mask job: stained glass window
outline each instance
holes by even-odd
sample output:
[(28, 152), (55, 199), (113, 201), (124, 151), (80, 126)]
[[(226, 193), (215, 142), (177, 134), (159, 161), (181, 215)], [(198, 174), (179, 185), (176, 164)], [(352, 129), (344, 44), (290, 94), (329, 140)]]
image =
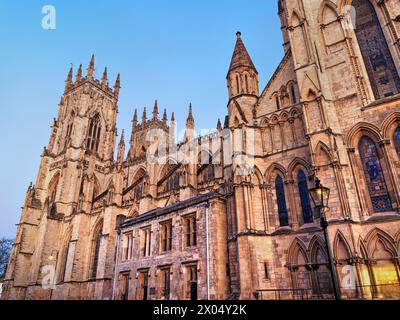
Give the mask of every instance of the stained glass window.
[(367, 136), (363, 136), (360, 141), (358, 147), (361, 160), (363, 167), (366, 183), (370, 195), (373, 208), (374, 212), (383, 212), (392, 210), (390, 199), (388, 194), (384, 176), (383, 177), (383, 173), (377, 150), (376, 145), (372, 139)]
[(289, 225), (288, 220), (288, 214), (286, 204), (285, 194), (283, 181), (282, 177), (278, 175), (276, 178), (275, 182), (276, 198), (277, 196), (278, 211), (280, 226), (287, 226)]
[(362, 0), (355, 0), (351, 3), (356, 12), (356, 35), (365, 65), (375, 98), (379, 99), (396, 94), (400, 92), (400, 79), (388, 46), (385, 36), (383, 32), (377, 15), (373, 6), (370, 1)]
[(304, 223), (309, 223), (313, 221), (312, 209), (311, 208), (309, 194), (308, 189), (307, 178), (305, 174), (302, 170), (300, 170), (297, 177), (298, 181), (298, 187), (300, 196), (302, 212), (303, 220)]
[(400, 157), (400, 127), (398, 127), (394, 132), (394, 133), (393, 137), (395, 148)]
[(97, 227), (97, 228), (93, 238), (93, 252), (92, 265), (91, 276), (92, 278), (96, 278), (98, 267), (99, 258), (100, 248), (102, 233), (102, 225), (101, 225)]

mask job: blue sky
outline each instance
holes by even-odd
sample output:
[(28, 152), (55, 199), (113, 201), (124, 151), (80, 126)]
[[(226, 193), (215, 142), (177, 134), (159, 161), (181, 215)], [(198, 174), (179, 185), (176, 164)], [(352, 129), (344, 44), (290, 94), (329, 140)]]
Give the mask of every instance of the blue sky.
[[(227, 91), (225, 78), (236, 39), (235, 32), (241, 31), (243, 40), (259, 72), (260, 90), (264, 87), (278, 64), (283, 54), (281, 36), (276, 1), (254, 0), (170, 0), (166, 1), (156, 0), (74, 1), (0, 0), (0, 32), (2, 43), (0, 53), (0, 151), (0, 236), (14, 237), (27, 187), (30, 181), (35, 182), (42, 150), (48, 142), (51, 123), (56, 114), (68, 70), (71, 64), (76, 68), (82, 63), (85, 71), (91, 54), (95, 53), (96, 75), (100, 79), (103, 69), (107, 65), (110, 84), (114, 84), (116, 74), (120, 71), (122, 85), (117, 126), (119, 133), (123, 127), (129, 133), (134, 107), (138, 108), (140, 116), (144, 106), (151, 110), (154, 100), (158, 99), (160, 109), (167, 108), (168, 118), (174, 110), (179, 128), (185, 123), (189, 102), (193, 104), (196, 128), (214, 128), (218, 118), (223, 119), (226, 113)], [(56, 10), (56, 30), (43, 30), (41, 26), (43, 5), (53, 5)]]

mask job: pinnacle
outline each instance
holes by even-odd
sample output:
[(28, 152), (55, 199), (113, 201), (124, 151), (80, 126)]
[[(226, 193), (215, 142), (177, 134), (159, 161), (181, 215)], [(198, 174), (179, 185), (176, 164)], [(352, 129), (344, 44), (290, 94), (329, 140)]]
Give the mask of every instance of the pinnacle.
[(255, 71), (256, 69), (248, 52), (241, 38), (241, 34), (242, 33), (238, 32), (236, 33), (237, 39), (236, 44), (234, 50), (231, 61), (230, 65), (229, 70), (230, 71), (238, 67), (248, 67), (253, 68)]

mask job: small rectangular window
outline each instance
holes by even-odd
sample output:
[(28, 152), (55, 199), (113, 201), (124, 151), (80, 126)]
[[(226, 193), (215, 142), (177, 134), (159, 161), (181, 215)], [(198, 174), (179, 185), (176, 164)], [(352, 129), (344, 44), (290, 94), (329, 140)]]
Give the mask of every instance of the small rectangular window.
[(151, 255), (151, 229), (149, 226), (148, 228), (142, 229), (141, 232), (141, 256), (146, 257)]
[(128, 234), (124, 234), (123, 246), (122, 259), (124, 260), (128, 260), (132, 258), (132, 254), (133, 238), (132, 233), (126, 233)]
[(264, 273), (264, 277), (265, 279), (269, 279), (268, 266), (267, 262), (265, 262), (263, 263)]
[(140, 270), (142, 271), (138, 271), (137, 278), (136, 300), (147, 300), (148, 296), (148, 280), (149, 274), (148, 270)]
[(172, 222), (171, 220), (166, 222), (161, 223), (160, 227), (161, 235), (161, 252), (165, 252), (173, 250), (172, 249)]
[(171, 271), (170, 267), (163, 267), (158, 270), (158, 279), (159, 283), (158, 290), (158, 299), (162, 299), (167, 300), (170, 298), (170, 283)]
[(184, 236), (184, 241), (185, 247), (192, 247), (197, 245), (197, 228), (196, 215), (194, 214), (190, 214), (192, 215), (188, 215), (183, 218)]
[(197, 300), (197, 285), (198, 285), (197, 281), (198, 275), (198, 271), (197, 264), (193, 265), (189, 265), (185, 266), (185, 298), (188, 299), (193, 300)]

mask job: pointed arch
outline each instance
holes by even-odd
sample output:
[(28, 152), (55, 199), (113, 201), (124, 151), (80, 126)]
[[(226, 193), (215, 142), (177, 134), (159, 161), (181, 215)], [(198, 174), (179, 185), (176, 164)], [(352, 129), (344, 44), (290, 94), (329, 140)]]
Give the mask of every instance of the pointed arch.
[(301, 114), (301, 109), (300, 111), (297, 107), (293, 107), (289, 112), (290, 117), (295, 118), (299, 117), (302, 113)]
[(336, 233), (333, 246), (334, 256), (336, 260), (345, 260), (349, 259), (352, 255), (351, 253), (352, 251), (345, 237), (342, 232), (339, 229)]
[(374, 228), (369, 232), (365, 238), (366, 246), (370, 257), (375, 263), (370, 267), (373, 274), (373, 279), (374, 283), (377, 287), (377, 291), (384, 297), (389, 298), (393, 298), (393, 290), (392, 286), (393, 284), (397, 285), (400, 281), (400, 276), (398, 272), (398, 266), (396, 266), (395, 260), (398, 256), (398, 252), (394, 241), (390, 234), (378, 228)]
[(304, 20), (302, 17), (302, 16), (299, 11), (296, 8), (294, 9), (293, 10), (289, 20), (292, 27), (294, 27), (298, 26), (302, 24)]
[(47, 191), (49, 202), (49, 203), (53, 203), (55, 200), (57, 189), (59, 183), (60, 177), (61, 176), (60, 171), (59, 171), (55, 173), (51, 179), (48, 185)]
[(288, 113), (285, 111), (283, 111), (280, 116), (279, 119), (280, 117), (280, 121), (287, 121), (287, 120), (289, 117)]
[(279, 123), (279, 119), (277, 115), (273, 115), (271, 118), (270, 123), (273, 125), (275, 125)]
[(294, 266), (302, 265), (306, 265), (310, 263), (310, 260), (308, 256), (306, 247), (304, 243), (298, 238), (296, 237), (292, 242), (290, 246), (289, 245), (288, 256), (288, 261), (289, 265), (296, 265)]
[(275, 103), (275, 110), (278, 111), (281, 109), (281, 102), (279, 94), (276, 92), (275, 92), (272, 97)]
[(338, 13), (336, 5), (331, 1), (329, 0), (324, 0), (321, 4), (319, 11), (318, 18), (318, 23), (324, 25), (326, 25), (338, 19)]
[(375, 141), (381, 141), (383, 137), (382, 136), (378, 127), (373, 124), (365, 122), (359, 122), (354, 126), (350, 129), (345, 138), (345, 143), (349, 148), (353, 148), (357, 147), (358, 143), (359, 140), (362, 135), (367, 135), (374, 138)]
[(99, 261), (99, 257), (101, 248), (101, 243), (103, 228), (103, 220), (102, 218), (97, 221), (97, 222), (94, 226), (94, 227), (91, 239), (91, 255), (90, 272), (89, 277), (93, 279), (97, 278), (97, 273)]
[(269, 124), (270, 122), (268, 117), (266, 117), (262, 119), (261, 124), (262, 127), (266, 127), (270, 125)]
[(171, 172), (178, 169), (180, 166), (180, 164), (173, 158), (168, 158), (164, 165), (161, 166), (158, 175), (157, 182), (158, 182), (164, 178), (165, 178), (166, 175)]
[(252, 170), (252, 183), (256, 185), (260, 185), (264, 184), (264, 178), (258, 166), (254, 165), (254, 166)]
[(179, 168), (182, 166), (179, 164), (169, 164), (167, 163), (162, 169), (160, 173), (161, 173), (161, 178), (157, 183), (157, 192), (160, 193), (164, 193), (178, 190), (180, 186), (180, 172)]
[(397, 250), (395, 246), (395, 242), (391, 235), (388, 233), (379, 228), (375, 227), (374, 229), (370, 230), (366, 236), (365, 236), (364, 240), (366, 244), (366, 248), (368, 252), (368, 254), (371, 258), (375, 258), (374, 256), (376, 252), (376, 250), (377, 242), (380, 241), (383, 245), (386, 250), (393, 256), (391, 257), (396, 257), (397, 255)]
[(332, 163), (333, 159), (330, 148), (323, 142), (321, 141), (319, 141), (316, 146), (315, 149), (315, 157), (317, 161), (318, 165), (322, 166), (323, 165), (327, 165)]
[(311, 240), (309, 245), (310, 259), (312, 263), (319, 264), (323, 264), (328, 263), (328, 256), (325, 248), (325, 244), (323, 240), (318, 236), (314, 235)]
[(212, 155), (210, 149), (204, 146), (201, 146), (200, 149), (197, 154), (196, 160), (198, 165), (207, 165), (212, 163)]
[(287, 171), (281, 164), (277, 163), (272, 163), (267, 169), (265, 173), (265, 180), (267, 183), (271, 183), (272, 179), (273, 177), (274, 179), (274, 172), (276, 171), (280, 173), (284, 179), (285, 181), (287, 178)]
[(288, 167), (288, 177), (289, 179), (293, 179), (294, 178), (294, 174), (298, 168), (299, 167), (301, 167), (306, 172), (308, 177), (311, 177), (313, 174), (310, 164), (304, 159), (299, 157), (295, 157), (291, 162)]
[(70, 244), (72, 236), (72, 226), (69, 226), (66, 231), (63, 238), (62, 245), (62, 252), (60, 268), (58, 272), (58, 278), (60, 282), (64, 282), (66, 274), (66, 270), (68, 262), (68, 258), (70, 246)]
[(143, 178), (148, 179), (148, 174), (147, 169), (145, 166), (141, 165), (139, 165), (135, 170), (133, 174), (131, 176), (130, 181), (130, 185), (134, 183), (139, 179)]
[(311, 258), (311, 263), (317, 266), (314, 273), (310, 274), (315, 280), (313, 286), (313, 292), (317, 294), (331, 294), (333, 289), (331, 284), (332, 284), (331, 276), (330, 272), (328, 268), (329, 263), (328, 256), (325, 243), (318, 235), (314, 235), (310, 242), (309, 246), (309, 250)]
[(386, 117), (382, 123), (381, 127), (382, 129), (382, 135), (384, 139), (388, 139), (392, 140), (392, 136), (393, 128), (400, 126), (400, 112), (394, 112)]

